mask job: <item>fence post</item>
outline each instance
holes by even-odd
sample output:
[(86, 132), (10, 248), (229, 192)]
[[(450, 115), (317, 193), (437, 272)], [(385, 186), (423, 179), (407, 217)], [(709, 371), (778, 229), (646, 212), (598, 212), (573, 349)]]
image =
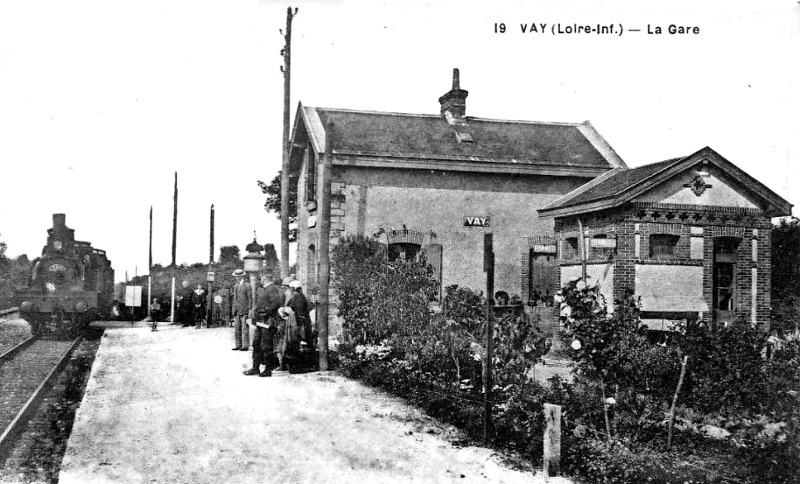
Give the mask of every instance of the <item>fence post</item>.
[(543, 470), (545, 477), (560, 475), (561, 436), (561, 406), (552, 404), (544, 403), (545, 428), (543, 442)]

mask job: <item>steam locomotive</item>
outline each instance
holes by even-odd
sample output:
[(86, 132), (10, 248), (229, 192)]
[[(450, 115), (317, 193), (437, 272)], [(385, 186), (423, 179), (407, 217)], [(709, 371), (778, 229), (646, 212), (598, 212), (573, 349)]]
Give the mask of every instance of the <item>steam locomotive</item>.
[(42, 256), (33, 260), (29, 288), (15, 294), (21, 315), (31, 326), (33, 334), (38, 336), (50, 332), (67, 332), (73, 335), (94, 320), (107, 317), (113, 305), (114, 287), (114, 272), (104, 250), (92, 248), (91, 243), (74, 240), (74, 230), (65, 225), (66, 214), (53, 214), (53, 228), (48, 229), (47, 245), (43, 247)]

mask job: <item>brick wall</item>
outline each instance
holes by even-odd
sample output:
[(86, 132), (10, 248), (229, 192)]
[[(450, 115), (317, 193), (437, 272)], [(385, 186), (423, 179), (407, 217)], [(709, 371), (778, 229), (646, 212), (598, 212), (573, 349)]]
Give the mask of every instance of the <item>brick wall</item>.
[[(614, 298), (619, 299), (628, 291), (635, 291), (635, 264), (647, 264), (703, 266), (703, 295), (709, 306), (713, 304), (713, 267), (715, 238), (732, 237), (740, 241), (737, 250), (735, 298), (735, 315), (737, 320), (750, 322), (755, 315), (755, 323), (768, 326), (770, 317), (771, 245), (771, 220), (755, 209), (731, 207), (717, 207), (647, 203), (640, 203), (599, 214), (588, 214), (581, 219), (585, 234), (590, 238), (601, 232), (616, 237), (617, 245), (614, 263)], [(669, 259), (650, 258), (650, 235), (671, 234), (679, 237), (674, 253), (676, 257)], [(560, 250), (568, 237), (578, 237), (578, 222), (573, 216), (555, 220), (555, 231)], [(692, 238), (702, 239), (702, 259), (692, 257)], [(571, 259), (559, 259), (561, 266), (579, 264), (579, 255)], [(589, 261), (597, 260), (598, 253), (590, 250)], [(756, 306), (753, 312), (752, 287), (757, 291), (755, 297)], [(757, 279), (755, 285), (751, 282), (754, 268)], [(757, 242), (754, 253), (753, 240)]]

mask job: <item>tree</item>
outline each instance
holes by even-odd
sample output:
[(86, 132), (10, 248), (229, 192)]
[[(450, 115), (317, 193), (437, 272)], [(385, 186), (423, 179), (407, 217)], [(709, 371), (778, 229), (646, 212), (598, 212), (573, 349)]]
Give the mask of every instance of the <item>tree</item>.
[(795, 330), (800, 322), (800, 219), (794, 217), (789, 220), (783, 218), (778, 225), (773, 227), (772, 236), (772, 288), (773, 326), (781, 327), (785, 330)]
[(7, 244), (4, 242), (0, 242), (0, 273), (3, 273), (7, 271), (10, 264), (10, 262), (5, 253), (7, 249)]
[(12, 260), (6, 256), (7, 244), (4, 242), (0, 242), (0, 309), (13, 305), (14, 292), (25, 289), (28, 284), (31, 266), (30, 261), (25, 253)]
[(230, 246), (221, 246), (219, 250), (220, 250), (219, 263), (222, 264), (229, 264), (227, 263), (237, 264), (241, 262), (240, 250), (238, 246), (234, 245)]
[[(262, 191), (266, 196), (264, 207), (266, 211), (276, 213), (276, 218), (280, 219), (281, 209), (281, 177), (282, 171), (279, 172), (268, 185), (259, 179), (257, 182)], [(289, 242), (297, 242), (297, 229), (296, 225), (297, 219), (297, 178), (292, 178), (290, 184), (289, 219), (290, 227)]]
[(280, 262), (275, 248), (273, 244), (268, 243), (264, 245), (265, 268), (269, 271), (271, 271), (273, 275), (277, 276), (280, 275)]

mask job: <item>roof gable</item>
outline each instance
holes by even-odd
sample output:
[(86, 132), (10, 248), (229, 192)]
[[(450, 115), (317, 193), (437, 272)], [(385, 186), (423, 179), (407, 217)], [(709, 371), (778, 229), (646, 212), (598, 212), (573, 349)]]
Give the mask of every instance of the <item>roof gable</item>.
[[(564, 216), (612, 208), (631, 201), (646, 201), (664, 203), (685, 203), (693, 201), (688, 195), (689, 190), (697, 189), (699, 195), (692, 192), (694, 197), (703, 197), (701, 201), (696, 200), (693, 204), (717, 206), (758, 207), (769, 216), (782, 216), (791, 214), (791, 204), (710, 148), (706, 147), (691, 155), (630, 169), (618, 169), (586, 184), (539, 211), (540, 215)], [(719, 189), (712, 194), (714, 180)]]
[(667, 180), (636, 197), (631, 201), (638, 202), (663, 203), (688, 205), (737, 207), (741, 208), (758, 209), (759, 200), (750, 193), (739, 188), (736, 180), (732, 180), (724, 171), (711, 164), (700, 166), (689, 167)]

